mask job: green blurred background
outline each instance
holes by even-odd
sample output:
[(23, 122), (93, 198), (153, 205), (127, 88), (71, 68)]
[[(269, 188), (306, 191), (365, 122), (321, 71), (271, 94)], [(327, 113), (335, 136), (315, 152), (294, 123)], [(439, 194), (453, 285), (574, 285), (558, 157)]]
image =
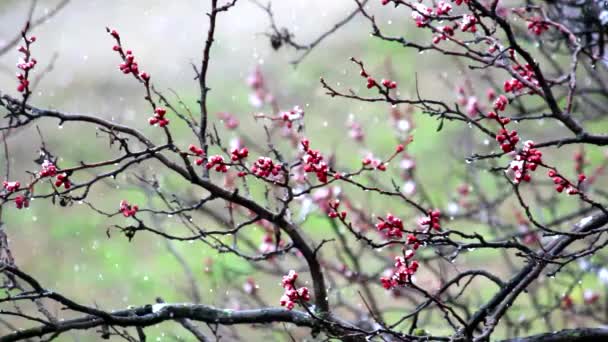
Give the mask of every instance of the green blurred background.
[[(461, 76), (461, 70), (430, 53), (422, 54), (371, 38), (368, 22), (358, 17), (318, 46), (296, 69), (289, 63), (300, 54), (286, 47), (274, 52), (265, 34), (269, 22), (263, 12), (251, 3), (243, 0), (232, 10), (219, 18), (209, 77), (209, 111), (234, 113), (241, 121), (240, 129), (256, 139), (264, 138), (262, 126), (252, 118), (257, 109), (251, 106), (246, 78), (257, 65), (262, 69), (271, 90), (284, 110), (298, 104), (306, 109), (306, 130), (315, 147), (326, 153), (335, 151), (341, 164), (355, 168), (365, 150), (349, 139), (346, 122), (350, 116), (366, 126), (366, 141), (376, 155), (388, 155), (397, 143), (387, 119), (390, 108), (382, 104), (371, 105), (327, 97), (319, 83), (320, 75), (340, 89), (364, 90), (364, 85), (349, 57), (361, 58), (374, 74), (383, 75), (391, 62), (402, 96), (415, 95), (415, 77), (421, 94), (454, 102), (453, 88)], [(225, 307), (248, 306), (240, 301), (239, 289), (249, 275), (260, 284), (260, 297), (277, 306), (281, 290), (278, 278), (259, 276), (245, 261), (225, 254), (218, 254), (201, 243), (166, 243), (160, 237), (140, 232), (131, 242), (116, 232), (108, 239), (106, 229), (112, 224), (126, 224), (128, 218), (107, 219), (77, 202), (67, 207), (53, 206), (49, 202), (33, 201), (30, 210), (5, 210), (4, 223), (18, 266), (37, 277), (42, 284), (90, 305), (114, 309), (153, 303), (158, 296), (169, 302), (189, 301), (186, 274), (171, 249), (177, 251), (191, 269), (204, 303)], [(111, 48), (113, 44), (104, 27), (117, 28), (126, 47), (133, 50), (141, 69), (151, 73), (154, 84), (168, 95), (171, 88), (196, 112), (198, 87), (190, 63), (199, 64), (206, 28), (206, 1), (129, 1), (73, 0), (57, 15), (33, 32), (38, 39), (32, 50), (42, 67), (57, 53), (54, 69), (45, 76), (30, 102), (38, 106), (94, 114), (136, 127), (160, 140), (157, 129), (147, 125), (148, 111), (141, 86), (118, 71), (119, 60)], [(496, 151), (494, 142), (487, 142), (470, 127), (449, 124), (438, 134), (436, 120), (415, 112), (415, 142), (407, 149), (417, 160), (418, 178), (439, 208), (448, 206), (468, 167), (463, 158), (474, 152)], [(285, 0), (272, 3), (278, 24), (289, 27), (298, 42), (309, 42), (355, 8), (353, 1)], [(80, 160), (89, 162), (111, 157), (106, 138), (97, 135), (94, 128), (48, 120), (37, 122), (50, 150), (62, 156), (60, 164), (67, 167)], [(124, 175), (97, 188), (89, 200), (105, 211), (115, 211), (121, 198), (144, 207), (155, 202), (129, 183), (134, 179)], [(20, 131), (9, 139), (13, 178), (25, 181), (24, 171), (35, 171), (40, 139), (34, 129)], [(0, 1), (0, 44), (17, 34), (23, 25), (29, 1)], [(402, 12), (382, 10), (374, 5), (379, 21), (389, 31), (425, 40)], [(498, 252), (478, 251), (457, 260), (465, 268), (491, 265), (500, 273), (504, 266)], [(12, 51), (0, 58), (0, 89), (16, 95), (14, 74), (17, 51)], [(145, 330), (151, 340), (190, 339), (188, 333), (172, 322)], [(326, 219), (312, 216), (303, 227), (315, 240), (333, 236)], [(177, 192), (190, 190), (152, 163), (143, 170), (159, 175), (163, 189)], [(523, 134), (540, 141), (563, 131), (561, 127), (545, 121), (542, 126), (523, 129)], [(194, 141), (188, 128), (174, 120), (170, 129), (183, 147)], [(404, 210), (403, 204), (390, 201), (374, 201), (371, 210), (380, 214)], [(570, 170), (573, 148), (565, 147), (550, 156)], [(599, 288), (595, 274), (590, 274), (573, 294), (579, 299), (583, 288)], [(62, 336), (59, 340), (96, 340), (96, 334), (79, 332)], [(52, 7), (57, 1), (40, 0), (35, 17)], [(345, 286), (329, 292), (357, 297), (355, 287)], [(602, 149), (588, 149), (594, 166), (604, 158)], [(170, 230), (180, 222), (171, 216), (157, 223)], [(496, 193), (495, 184), (483, 172), (481, 181), (491, 193)], [(514, 313), (526, 315), (525, 300), (517, 303)], [(268, 334), (261, 329), (251, 336), (269, 336), (281, 341), (285, 336)], [(495, 289), (480, 284), (483, 297), (488, 298)], [(380, 301), (392, 302), (390, 295), (377, 288)], [(253, 230), (250, 239), (260, 242), (263, 232)], [(481, 99), (488, 85), (475, 84)], [(483, 231), (482, 227), (464, 224), (458, 228)], [(563, 203), (564, 211), (576, 204), (569, 199)], [(236, 133), (220, 131), (226, 141)], [(602, 131), (605, 125), (596, 124), (592, 129)], [(213, 224), (201, 216), (201, 225)], [(439, 325), (433, 332), (442, 333)]]

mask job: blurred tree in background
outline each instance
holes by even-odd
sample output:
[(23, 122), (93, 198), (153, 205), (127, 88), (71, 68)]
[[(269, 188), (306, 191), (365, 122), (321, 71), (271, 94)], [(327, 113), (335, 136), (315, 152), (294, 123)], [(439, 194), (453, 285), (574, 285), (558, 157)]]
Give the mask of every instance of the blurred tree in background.
[(475, 341), (600, 341), (608, 338), (608, 298), (606, 176), (608, 80), (605, 47), (608, 4), (593, 0), (519, 1), (482, 0), (378, 0), (266, 2), (255, 0), (210, 0), (202, 3), (153, 1), (131, 2), (35, 1), (2, 3), (0, 42), (1, 161), (0, 224), (0, 341), (35, 340), (210, 340)]

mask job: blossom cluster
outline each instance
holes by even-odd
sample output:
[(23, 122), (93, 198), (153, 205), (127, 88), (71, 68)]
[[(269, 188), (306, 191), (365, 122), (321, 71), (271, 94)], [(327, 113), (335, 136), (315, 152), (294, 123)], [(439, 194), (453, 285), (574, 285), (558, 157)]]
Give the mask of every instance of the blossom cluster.
[(136, 61), (133, 52), (130, 50), (124, 50), (121, 41), (121, 37), (117, 30), (106, 28), (107, 32), (115, 39), (116, 43), (112, 49), (118, 53), (122, 60), (118, 67), (125, 74), (130, 74), (145, 86), (147, 94), (145, 98), (152, 106), (154, 111), (153, 116), (148, 119), (148, 123), (153, 126), (165, 127), (171, 122), (165, 116), (166, 112), (166, 108), (158, 107), (151, 96), (150, 74), (139, 69), (139, 65)]
[(329, 218), (338, 218), (338, 217), (343, 220), (345, 219), (347, 215), (347, 211), (338, 211), (339, 207), (341, 203), (340, 200), (333, 200), (335, 201), (330, 201), (328, 202), (328, 206), (330, 210), (328, 214)]
[(301, 301), (305, 302), (310, 300), (310, 296), (309, 291), (307, 287), (303, 287), (297, 288), (295, 283), (298, 277), (298, 273), (291, 269), (288, 274), (283, 276), (282, 283), (282, 287), (286, 290), (280, 300), (280, 305), (285, 307), (289, 310), (292, 310), (295, 306), (296, 302)]
[(169, 120), (165, 118), (166, 111), (167, 110), (161, 107), (157, 107), (154, 111), (154, 116), (150, 117), (148, 121), (150, 125), (157, 125), (160, 127), (164, 127), (168, 125), (169, 124)]
[(60, 187), (62, 186), (67, 190), (71, 188), (72, 184), (66, 173), (62, 173), (58, 175), (57, 176), (55, 182), (56, 183), (54, 183), (56, 187)]
[[(548, 170), (548, 175), (552, 180), (555, 185), (555, 189), (558, 193), (562, 193), (565, 189), (567, 194), (571, 195), (575, 195), (579, 193), (579, 187), (573, 184), (563, 176), (559, 174), (557, 170), (553, 169)], [(579, 185), (586, 180), (586, 176), (583, 174), (579, 174), (578, 181)]]
[(129, 204), (126, 200), (122, 200), (119, 205), (119, 209), (122, 213), (124, 217), (131, 217), (135, 215), (139, 209), (138, 205), (133, 205)]
[(259, 157), (255, 162), (251, 169), (252, 172), (259, 177), (266, 178), (273, 176), (278, 176), (282, 169), (282, 165), (279, 163), (275, 163), (271, 158), (267, 157)]
[(247, 147), (243, 147), (241, 148), (233, 148), (231, 152), (231, 160), (234, 161), (238, 161), (247, 158), (249, 153)]
[(53, 162), (46, 160), (45, 159), (41, 166), (41, 169), (38, 174), (40, 178), (47, 177), (52, 177), (56, 175), (57, 171), (57, 169)]
[(17, 89), (19, 92), (28, 94), (30, 92), (29, 87), (29, 72), (36, 66), (37, 62), (36, 58), (31, 57), (30, 45), (36, 41), (36, 37), (34, 36), (27, 37), (27, 31), (22, 32), (22, 37), (25, 44), (18, 48), (18, 52), (22, 53), (23, 57), (18, 61), (17, 68), (23, 71), (16, 74), (16, 76), (19, 82)]
[(26, 197), (22, 195), (19, 195), (15, 197), (15, 204), (18, 210), (19, 209), (30, 207), (29, 206), (29, 199)]
[(538, 166), (542, 163), (542, 154), (539, 150), (534, 148), (534, 142), (530, 141), (527, 141), (523, 144), (524, 146), (515, 157), (515, 158), (510, 164), (510, 168), (514, 173), (514, 181), (516, 184), (521, 182), (522, 180), (526, 182), (530, 182), (531, 178), (530, 171), (535, 171)]
[(441, 217), (441, 212), (437, 209), (433, 210), (429, 210), (428, 212), (428, 216), (421, 218), (418, 223), (422, 227), (428, 229), (440, 230), (441, 229), (441, 225), (440, 221)]
[(193, 153), (193, 154), (199, 158), (195, 159), (195, 164), (200, 166), (201, 165), (203, 164), (204, 160), (202, 157), (204, 155), (204, 151), (203, 149), (192, 144), (190, 144), (189, 147), (189, 151)]
[(205, 164), (206, 169), (215, 169), (215, 171), (224, 173), (228, 172), (229, 168), (229, 167), (225, 162), (224, 157), (220, 155), (212, 155), (214, 156), (210, 156), (208, 160), (206, 166)]
[(380, 282), (385, 289), (392, 289), (396, 287), (404, 286), (412, 282), (412, 278), (419, 268), (419, 264), (416, 260), (412, 260), (414, 257), (417, 249), (419, 248), (420, 244), (417, 238), (413, 235), (408, 235), (408, 243), (412, 248), (404, 251), (403, 256), (399, 256), (395, 257), (395, 261), (394, 268), (385, 272), (385, 276), (380, 278)]
[(323, 157), (319, 151), (310, 149), (310, 143), (308, 139), (302, 139), (301, 144), (305, 153), (304, 157), (302, 159), (304, 166), (304, 171), (308, 173), (315, 173), (318, 180), (323, 183), (327, 183), (328, 177), (329, 168)]
[(3, 187), (7, 192), (11, 193), (17, 191), (20, 187), (20, 182), (18, 181), (11, 181), (13, 182), (7, 181), (3, 181)]
[(386, 218), (379, 217), (377, 218), (380, 222), (376, 223), (376, 228), (381, 232), (385, 233), (386, 236), (390, 238), (394, 237), (396, 238), (400, 238), (403, 236), (403, 232), (404, 228), (402, 220), (389, 213), (386, 216)]
[(382, 171), (386, 171), (386, 164), (384, 163), (380, 160), (375, 158), (371, 155), (368, 155), (362, 159), (362, 165), (365, 166), (370, 166), (375, 169), (378, 170)]
[[(355, 63), (359, 65), (360, 69), (360, 76), (366, 79), (366, 86), (369, 90), (374, 87), (378, 87), (383, 91), (376, 79), (371, 76), (364, 68), (363, 63), (353, 58), (354, 59), (350, 59)], [(386, 90), (397, 89), (397, 82), (389, 79), (382, 79), (380, 83)]]
[(533, 17), (528, 20), (528, 30), (529, 30), (536, 35), (539, 36), (549, 29), (549, 27), (548, 23), (541, 18), (539, 17)]

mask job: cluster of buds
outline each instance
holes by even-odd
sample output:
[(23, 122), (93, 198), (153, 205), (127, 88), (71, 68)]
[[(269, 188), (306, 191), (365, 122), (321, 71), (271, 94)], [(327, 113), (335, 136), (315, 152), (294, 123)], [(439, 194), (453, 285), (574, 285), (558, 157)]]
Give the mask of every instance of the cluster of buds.
[(433, 44), (437, 44), (443, 40), (447, 40), (449, 36), (450, 37), (454, 36), (454, 28), (450, 26), (446, 25), (447, 26), (438, 27), (437, 30), (439, 34), (433, 36)]
[(518, 64), (513, 66), (513, 68), (523, 79), (532, 84), (535, 86), (539, 86), (539, 82), (536, 78), (536, 74), (533, 68), (530, 64), (526, 64), (522, 65)]
[(407, 244), (412, 246), (413, 250), (417, 250), (420, 246), (420, 242), (417, 237), (413, 234), (408, 234), (407, 239)]
[(44, 161), (41, 166), (41, 169), (38, 174), (40, 178), (47, 177), (51, 177), (55, 176), (57, 172), (57, 168), (56, 167), (52, 162), (48, 160), (44, 160)]
[(525, 87), (523, 83), (517, 79), (513, 78), (504, 82), (503, 88), (506, 93), (512, 92), (516, 92), (524, 88)]
[(125, 74), (132, 74), (136, 77), (141, 77), (145, 83), (149, 83), (150, 75), (144, 72), (140, 73), (138, 64), (135, 60), (135, 56), (133, 54), (131, 50), (124, 51), (121, 45), (119, 33), (114, 29), (106, 28), (106, 31), (116, 40), (117, 44), (112, 47), (114, 51), (118, 52), (124, 63), (119, 64), (119, 69)]
[(234, 161), (238, 161), (243, 159), (247, 157), (249, 152), (246, 146), (241, 148), (233, 148), (231, 151), (231, 160)]
[(27, 27), (22, 33), (22, 37), (25, 44), (26, 45), (18, 47), (18, 51), (24, 55), (24, 57), (18, 61), (17, 67), (23, 71), (23, 73), (17, 73), (16, 76), (19, 82), (17, 89), (21, 93), (25, 92), (27, 95), (29, 92), (29, 82), (28, 78), (30, 70), (31, 70), (35, 67), (37, 63), (36, 59), (31, 57), (30, 45), (36, 41), (36, 36), (27, 37)]
[(161, 107), (157, 107), (154, 111), (154, 116), (150, 118), (149, 119), (148, 121), (150, 125), (154, 125), (158, 124), (159, 127), (164, 127), (168, 125), (169, 124), (169, 120), (165, 118), (166, 111), (167, 110)]
[(362, 159), (362, 164), (365, 166), (370, 166), (375, 169), (382, 171), (386, 171), (386, 164), (384, 163), (380, 160), (373, 158), (373, 156), (368, 156)]
[(420, 264), (416, 261), (409, 261), (416, 253), (412, 250), (407, 250), (404, 256), (395, 257), (395, 269), (388, 271), (390, 273), (380, 279), (383, 287), (388, 290), (399, 286), (404, 286), (412, 281), (412, 277), (417, 271)]
[(224, 157), (219, 155), (213, 155), (215, 156), (210, 156), (206, 165), (204, 166), (208, 169), (216, 168), (215, 169), (215, 171), (225, 173), (228, 171), (229, 167), (225, 162)]
[(395, 89), (397, 87), (397, 83), (396, 82), (389, 79), (382, 79), (381, 81), (382, 85), (389, 89)]
[(377, 86), (377, 83), (373, 77), (369, 76), (367, 76), (367, 82), (366, 86), (369, 90), (370, 89), (373, 87)]
[[(119, 69), (125, 74), (133, 73), (134, 75), (138, 75), (139, 73), (138, 63), (136, 61), (135, 63), (135, 58), (131, 50), (127, 50), (125, 54), (123, 63), (119, 64)], [(116, 51), (117, 51), (122, 48), (116, 45), (112, 48)]]
[(202, 165), (204, 161), (203, 159), (204, 151), (203, 149), (192, 144), (190, 146), (189, 144), (189, 149), (192, 153), (198, 157), (195, 161), (195, 164), (200, 166), (201, 165)]
[(135, 215), (139, 209), (137, 205), (130, 205), (126, 200), (122, 200), (119, 205), (119, 209), (122, 213), (124, 217), (131, 217)]
[(501, 127), (497, 134), (495, 140), (499, 143), (501, 148), (503, 152), (507, 153), (515, 150), (515, 146), (519, 141), (518, 133), (516, 129), (511, 131), (507, 130), (506, 125), (510, 123), (511, 119), (507, 117), (503, 117), (499, 116), (496, 112), (489, 112), (486, 116), (490, 119), (494, 119)]
[(54, 185), (57, 187), (65, 186), (64, 187), (66, 190), (71, 188), (72, 185), (70, 180), (69, 179), (67, 174), (66, 173), (62, 173), (62, 174), (57, 175)]
[[(536, 86), (538, 86), (538, 81), (536, 78), (535, 73), (529, 63), (522, 66), (523, 65), (516, 64), (513, 68), (522, 78)], [(504, 91), (508, 93), (511, 92), (515, 93), (525, 88), (527, 86), (522, 82), (516, 78), (512, 78), (512, 79), (505, 81), (503, 87)]]
[(298, 275), (294, 270), (290, 270), (288, 275), (283, 276), (282, 283), (282, 287), (286, 290), (280, 300), (280, 305), (285, 306), (288, 310), (292, 310), (294, 308), (297, 301), (310, 301), (310, 296), (309, 291), (307, 287), (303, 287), (297, 288), (295, 284), (298, 277)]
[(379, 222), (375, 225), (379, 231), (384, 233), (387, 237), (392, 238), (392, 237), (399, 238), (403, 237), (403, 230), (404, 228), (402, 220), (398, 218), (391, 214), (386, 214), (386, 218), (378, 217)]
[[(20, 92), (24, 92), (28, 89), (29, 85), (29, 80), (27, 79), (26, 78), (24, 74), (18, 73), (16, 74), (17, 78), (19, 81), (19, 85), (17, 86), (17, 90)], [(19, 64), (20, 67), (23, 64)], [(31, 64), (31, 61), (30, 63), (27, 64)], [(35, 61), (35, 59), (32, 60)]]
[(17, 191), (20, 187), (20, 182), (16, 181), (11, 182), (7, 181), (3, 181), (3, 186), (6, 191), (10, 193)]
[[(415, 21), (418, 27), (423, 27), (428, 22), (429, 16), (433, 15), (433, 9), (421, 4), (417, 4), (412, 13), (412, 17)], [(448, 15), (452, 8), (451, 4), (445, 1), (439, 1), (436, 7), (435, 12), (436, 16)], [(381, 0), (381, 5), (386, 5), (392, 1), (390, 0)]]
[(443, 15), (448, 15), (452, 8), (451, 4), (445, 1), (439, 1), (436, 8), (436, 15), (440, 16)]
[(493, 106), (493, 108), (497, 111), (504, 111), (509, 101), (508, 100), (505, 95), (501, 95), (494, 101)]
[(218, 116), (222, 121), (223, 122), (226, 129), (233, 130), (237, 128), (239, 124), (239, 120), (232, 114), (227, 112), (222, 112), (217, 114)]
[(15, 197), (15, 204), (17, 209), (20, 209), (29, 207), (29, 199), (26, 197), (22, 195), (19, 195)]
[(542, 152), (534, 148), (534, 143), (531, 141), (526, 141), (521, 151), (515, 156), (515, 160), (511, 162), (510, 166), (510, 170), (514, 171), (514, 181), (516, 184), (521, 182), (522, 180), (526, 182), (530, 182), (531, 178), (529, 171), (535, 171), (538, 166), (542, 163)]
[(547, 22), (545, 22), (542, 18), (538, 17), (533, 17), (528, 20), (528, 30), (538, 36), (542, 35), (543, 33), (549, 29), (549, 26)]
[(562, 193), (565, 189), (567, 194), (571, 195), (575, 195), (579, 193), (579, 187), (581, 183), (585, 181), (586, 177), (584, 174), (579, 174), (578, 178), (578, 182), (579, 186), (575, 186), (569, 181), (561, 175), (554, 169), (548, 170), (548, 176), (552, 178), (553, 182), (555, 185), (555, 189), (558, 193)]
[(305, 172), (310, 173), (314, 172), (320, 182), (325, 183), (328, 181), (328, 176), (329, 168), (323, 157), (319, 151), (310, 149), (309, 144), (310, 146), (309, 140), (304, 138), (301, 142), (304, 152), (306, 153), (303, 158), (304, 167), (303, 168)]
[(417, 27), (425, 27), (433, 14), (433, 9), (426, 6), (420, 3), (416, 4), (412, 11), (412, 15), (411, 13), (412, 18), (415, 22)]
[(477, 26), (476, 28), (477, 22), (477, 18), (472, 15), (468, 14), (464, 14), (460, 25), (460, 29), (464, 32), (468, 32), (475, 33), (477, 30)]
[(150, 76), (147, 72), (140, 72), (138, 64), (135, 60), (135, 56), (131, 50), (124, 51), (121, 45), (119, 33), (116, 30), (107, 28), (107, 32), (116, 40), (117, 44), (113, 46), (113, 50), (119, 54), (123, 61), (123, 63), (119, 64), (119, 69), (125, 74), (133, 74), (137, 79), (138, 75), (143, 81), (146, 85), (149, 84)]
[(374, 87), (378, 86), (378, 84), (374, 78), (368, 74), (366, 70), (364, 68), (363, 63), (359, 61), (354, 58), (351, 58), (351, 62), (352, 61), (358, 65), (359, 65), (360, 69), (360, 76), (366, 79), (366, 85), (367, 89), (370, 89)]
[(433, 210), (429, 210), (428, 212), (428, 216), (424, 217), (419, 220), (419, 225), (426, 229), (430, 229), (439, 230), (441, 229), (440, 220), (441, 216), (441, 212), (437, 209)]
[(366, 85), (367, 89), (372, 89), (370, 88), (378, 87), (382, 92), (382, 88), (380, 88), (380, 84), (389, 90), (397, 88), (397, 82), (393, 81), (389, 79), (382, 79), (379, 84), (376, 79), (369, 75), (365, 69), (363, 63), (353, 58), (350, 60), (357, 64), (360, 68), (360, 76), (366, 79)]
[(345, 211), (340, 211), (339, 213), (340, 200), (335, 200), (333, 201), (328, 201), (328, 206), (330, 210), (328, 214), (329, 218), (338, 218), (338, 217), (342, 220), (346, 219), (347, 212)]
[(304, 115), (304, 111), (301, 107), (297, 106), (295, 106), (289, 111), (285, 111), (280, 114), (281, 118), (284, 122), (286, 127), (291, 129), (294, 121), (303, 119)]
[(106, 28), (107, 32), (116, 40), (116, 45), (113, 46), (113, 50), (117, 52), (123, 61), (119, 65), (119, 69), (125, 74), (132, 74), (134, 78), (143, 83), (146, 89), (147, 96), (145, 98), (152, 106), (154, 110), (153, 116), (148, 119), (148, 123), (153, 126), (157, 125), (160, 127), (166, 127), (170, 121), (165, 118), (166, 110), (165, 108), (157, 107), (155, 103), (150, 96), (151, 90), (150, 78), (151, 78), (150, 74), (146, 72), (140, 71), (138, 63), (135, 60), (132, 50), (123, 50), (119, 33), (113, 29)]
[(267, 178), (271, 176), (276, 176), (280, 173), (282, 169), (282, 165), (278, 163), (274, 163), (272, 159), (268, 157), (259, 157), (256, 161), (252, 167), (251, 171), (256, 175), (263, 178)]

